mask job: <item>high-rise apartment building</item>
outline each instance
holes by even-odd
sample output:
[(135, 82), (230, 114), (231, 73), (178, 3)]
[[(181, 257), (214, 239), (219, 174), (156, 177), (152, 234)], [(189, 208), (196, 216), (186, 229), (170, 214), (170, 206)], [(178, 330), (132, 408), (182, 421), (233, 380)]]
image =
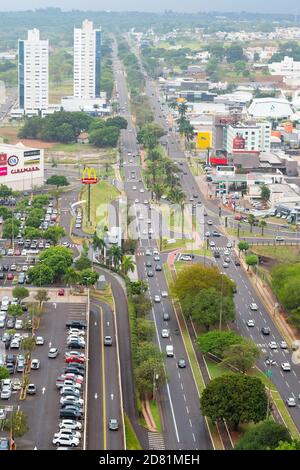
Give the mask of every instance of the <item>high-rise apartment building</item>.
[(49, 53), (49, 45), (48, 40), (40, 40), (40, 33), (38, 29), (28, 30), (28, 36), (27, 40), (19, 40), (18, 44), (19, 56), (18, 72), (19, 74), (19, 108), (27, 114), (36, 114), (48, 109), (49, 77), (48, 79), (49, 65), (48, 61)]
[(100, 97), (101, 65), (101, 29), (93, 29), (93, 22), (86, 20), (83, 23), (82, 28), (74, 28), (74, 98), (85, 100), (95, 99)]

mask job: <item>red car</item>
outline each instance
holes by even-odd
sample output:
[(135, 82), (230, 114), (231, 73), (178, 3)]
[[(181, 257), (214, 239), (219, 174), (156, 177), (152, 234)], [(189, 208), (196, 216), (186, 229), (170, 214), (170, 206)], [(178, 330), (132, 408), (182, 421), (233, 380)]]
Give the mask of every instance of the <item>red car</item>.
[(83, 364), (85, 362), (85, 358), (78, 356), (73, 356), (65, 358), (65, 362), (68, 363), (72, 362), (73, 363), (78, 363)]
[(14, 254), (16, 255), (14, 256), (20, 256), (21, 255), (21, 251), (17, 249), (17, 251), (16, 249)]
[(12, 273), (8, 273), (7, 276), (7, 280), (13, 280), (14, 279), (14, 275)]
[(62, 287), (60, 290), (59, 288), (58, 295), (59, 296), (64, 296), (65, 295), (65, 291)]

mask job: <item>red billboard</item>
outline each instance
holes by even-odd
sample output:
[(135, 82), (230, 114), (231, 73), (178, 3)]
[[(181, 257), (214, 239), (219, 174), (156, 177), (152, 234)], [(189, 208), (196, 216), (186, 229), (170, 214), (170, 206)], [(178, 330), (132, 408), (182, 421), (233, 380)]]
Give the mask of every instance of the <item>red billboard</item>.
[(242, 134), (237, 133), (235, 138), (233, 140), (233, 149), (236, 150), (241, 150), (245, 149), (245, 140)]
[(0, 167), (0, 176), (7, 176), (8, 171), (7, 167)]
[(212, 157), (210, 159), (210, 163), (214, 165), (226, 165), (228, 164), (228, 160), (226, 158), (222, 158)]

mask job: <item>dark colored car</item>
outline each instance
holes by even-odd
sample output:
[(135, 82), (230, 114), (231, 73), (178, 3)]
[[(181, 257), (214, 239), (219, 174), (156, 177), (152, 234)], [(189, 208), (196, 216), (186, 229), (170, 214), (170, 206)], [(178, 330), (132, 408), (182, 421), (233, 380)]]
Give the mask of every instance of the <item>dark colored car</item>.
[(150, 277), (154, 277), (154, 274), (152, 270), (148, 270), (147, 272), (147, 276)]
[(68, 349), (83, 349), (86, 347), (83, 344), (76, 341), (74, 341), (68, 344)]
[(9, 363), (4, 367), (6, 367), (9, 373), (10, 374), (14, 374), (15, 370), (15, 365), (13, 363)]
[(240, 262), (237, 258), (235, 261), (235, 266), (240, 266)]
[(0, 438), (0, 451), (10, 450), (10, 443), (9, 438)]
[(86, 322), (79, 320), (74, 320), (66, 323), (66, 327), (69, 328), (75, 328), (82, 329), (86, 329)]
[(157, 264), (155, 268), (156, 271), (162, 271), (162, 266), (158, 264)]
[(220, 258), (220, 252), (218, 251), (214, 251), (214, 257), (216, 258)]
[(6, 357), (6, 364), (10, 363), (15, 364), (16, 362), (16, 355), (12, 354), (8, 354)]
[(270, 335), (270, 328), (268, 327), (262, 327), (261, 329), (261, 333), (264, 335)]
[(71, 373), (77, 375), (84, 375), (85, 371), (84, 369), (80, 369), (74, 366), (70, 367), (66, 367), (64, 370), (65, 373)]
[(212, 234), (214, 237), (221, 237), (221, 234), (218, 232), (217, 231), (213, 231)]
[(35, 395), (36, 393), (36, 386), (33, 384), (29, 384), (27, 387), (27, 394), (30, 395)]
[(5, 278), (5, 274), (2, 272), (0, 272), (0, 280), (4, 280)]
[(181, 358), (178, 360), (178, 367), (181, 368), (186, 368), (186, 363), (185, 359)]
[(147, 261), (146, 263), (146, 267), (151, 268), (152, 266), (152, 265), (151, 261)]
[(3, 265), (2, 268), (3, 271), (9, 271), (9, 265)]
[(109, 421), (109, 430), (116, 431), (120, 428), (119, 427), (118, 420), (114, 418), (111, 418)]
[(82, 418), (82, 414), (77, 410), (69, 409), (65, 409), (65, 408), (60, 410), (60, 418), (63, 419), (71, 419), (75, 420), (80, 419)]

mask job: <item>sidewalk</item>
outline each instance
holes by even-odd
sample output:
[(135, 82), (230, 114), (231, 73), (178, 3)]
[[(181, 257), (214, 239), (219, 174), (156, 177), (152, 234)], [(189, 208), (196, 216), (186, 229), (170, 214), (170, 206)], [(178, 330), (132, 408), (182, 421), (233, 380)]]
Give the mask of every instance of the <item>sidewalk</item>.
[[(83, 294), (77, 293), (72, 289), (72, 293), (70, 288), (64, 288), (65, 293), (64, 296), (59, 296), (58, 293), (59, 288), (50, 288), (44, 287), (46, 288), (28, 288), (30, 295), (23, 302), (36, 302), (34, 298), (39, 290), (46, 290), (49, 298), (48, 302), (61, 303), (87, 303), (87, 294)], [(12, 297), (12, 288), (6, 287), (0, 287), (0, 296), (7, 296)]]

